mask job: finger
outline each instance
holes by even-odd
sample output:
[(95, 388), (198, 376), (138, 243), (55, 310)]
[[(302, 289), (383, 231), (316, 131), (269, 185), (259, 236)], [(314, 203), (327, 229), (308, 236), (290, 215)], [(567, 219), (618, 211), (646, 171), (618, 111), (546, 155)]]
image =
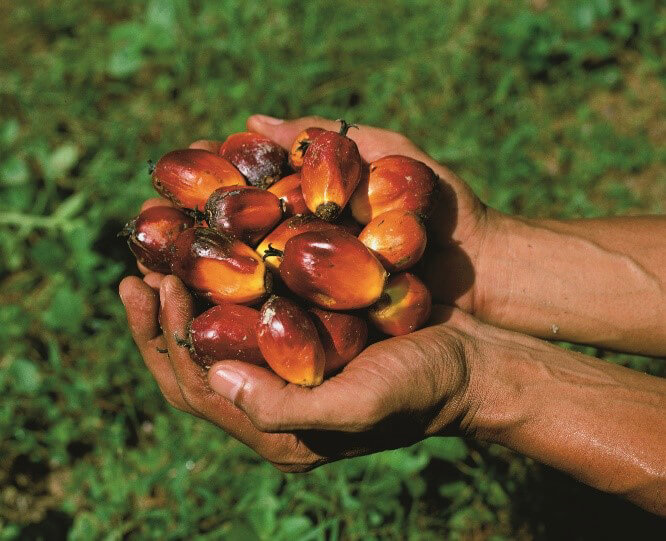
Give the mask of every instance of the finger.
[[(399, 154), (411, 157), (425, 163), (441, 176), (448, 179), (453, 173), (433, 160), (401, 134), (388, 130), (359, 124), (357, 128), (351, 128), (346, 135), (356, 142), (362, 157), (369, 162), (391, 154)], [(312, 127), (318, 127), (329, 130), (336, 131), (340, 130), (340, 122), (315, 116), (303, 117), (298, 119), (286, 121), (263, 115), (254, 115), (248, 118), (247, 125), (248, 129), (262, 134), (272, 139), (285, 148), (290, 149), (297, 135), (307, 128)]]
[(152, 273), (153, 271), (147, 267), (137, 260), (137, 267), (139, 271), (140, 272), (145, 275)]
[(172, 368), (169, 361), (166, 346), (166, 341), (163, 336), (160, 336), (148, 342), (146, 352), (143, 356), (144, 361), (147, 367), (155, 379), (166, 401), (173, 407), (182, 411), (195, 415), (198, 415), (189, 405), (185, 400), (183, 396)]
[(142, 350), (146, 347), (146, 343), (160, 334), (160, 328), (158, 322), (158, 294), (139, 278), (131, 276), (122, 280), (119, 287), (119, 294), (125, 307), (128, 324), (136, 345)]
[(144, 276), (143, 280), (148, 286), (157, 291), (159, 291), (160, 286), (161, 282), (165, 275), (160, 273), (150, 271)]
[(341, 430), (348, 432), (359, 432), (368, 429), (381, 420), (383, 409), (381, 401), (376, 399), (376, 394), (363, 387), (353, 384), (346, 371), (316, 387), (310, 388), (287, 383), (267, 369), (238, 361), (224, 361), (214, 365), (209, 372), (209, 381), (212, 389), (244, 411), (259, 430), (266, 432), (279, 432), (310, 429)]
[(200, 149), (207, 150), (214, 153), (218, 153), (220, 147), (222, 143), (220, 141), (208, 140), (197, 140), (190, 144), (188, 148), (195, 149)]
[(187, 349), (178, 345), (175, 336), (185, 337), (187, 324), (192, 316), (192, 299), (180, 280), (174, 276), (166, 276), (162, 282), (159, 295), (162, 300), (162, 319), (166, 341), (169, 352), (169, 359), (179, 387), (187, 404), (201, 415), (256, 451), (272, 462), (287, 463), (294, 461), (307, 462), (308, 458), (299, 448), (293, 435), (289, 434), (266, 434), (257, 429), (243, 412), (222, 396), (212, 391), (208, 383), (206, 372), (192, 360)]
[(141, 212), (149, 208), (161, 206), (167, 206), (172, 207), (173, 205), (169, 200), (162, 198), (151, 198), (143, 202), (141, 206), (140, 211)]

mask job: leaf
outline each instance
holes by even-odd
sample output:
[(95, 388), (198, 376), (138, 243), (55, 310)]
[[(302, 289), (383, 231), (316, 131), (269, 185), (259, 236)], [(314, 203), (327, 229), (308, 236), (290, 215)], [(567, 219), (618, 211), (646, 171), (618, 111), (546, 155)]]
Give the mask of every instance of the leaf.
[(84, 315), (84, 301), (81, 294), (73, 290), (69, 286), (65, 285), (59, 287), (56, 291), (49, 306), (42, 316), (43, 323), (54, 330), (63, 330), (74, 334), (79, 331)]
[(423, 443), (425, 448), (433, 457), (451, 462), (461, 461), (465, 459), (467, 455), (467, 447), (462, 439), (457, 437), (445, 437), (447, 438), (433, 437), (435, 438), (430, 438)]
[(37, 367), (32, 361), (24, 359), (15, 359), (11, 365), (10, 370), (13, 380), (13, 386), (16, 391), (20, 393), (33, 394), (40, 388), (42, 377)]
[(25, 184), (29, 178), (29, 170), (25, 161), (17, 156), (10, 156), (0, 167), (0, 183), (1, 183), (7, 186), (15, 186)]
[(77, 146), (71, 143), (66, 143), (56, 148), (48, 157), (44, 167), (44, 175), (50, 180), (55, 180), (62, 177), (71, 170), (78, 160), (79, 156), (79, 150)]

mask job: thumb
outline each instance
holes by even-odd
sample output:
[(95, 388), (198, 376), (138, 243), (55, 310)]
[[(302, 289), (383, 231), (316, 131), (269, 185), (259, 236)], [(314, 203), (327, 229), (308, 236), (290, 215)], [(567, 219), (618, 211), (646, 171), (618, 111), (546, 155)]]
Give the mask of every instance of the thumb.
[(297, 136), (306, 129), (312, 127), (319, 127), (325, 129), (337, 131), (341, 125), (337, 122), (313, 116), (304, 117), (292, 120), (285, 120), (258, 114), (249, 117), (246, 123), (249, 130), (262, 134), (276, 142), (287, 150), (289, 150)]
[(297, 430), (317, 429), (356, 432), (367, 430), (381, 419), (382, 404), (378, 397), (342, 373), (313, 388), (303, 387), (285, 382), (268, 369), (239, 361), (222, 361), (212, 366), (208, 374), (210, 387), (245, 412), (256, 427), (263, 432), (283, 432)]

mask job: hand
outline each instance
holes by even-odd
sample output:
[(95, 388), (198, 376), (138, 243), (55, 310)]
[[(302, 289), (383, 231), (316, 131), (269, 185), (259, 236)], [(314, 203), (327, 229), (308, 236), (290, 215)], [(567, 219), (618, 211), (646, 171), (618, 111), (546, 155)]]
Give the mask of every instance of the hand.
[(343, 458), (409, 445), (431, 435), (462, 432), (470, 429), (472, 406), (472, 366), (468, 358), (465, 334), (462, 330), (472, 319), (461, 312), (441, 309), (436, 310), (436, 319), (450, 319), (446, 325), (438, 324), (404, 337), (395, 338), (370, 346), (338, 375), (311, 389), (286, 383), (268, 369), (237, 361), (218, 362), (208, 373), (192, 361), (187, 349), (178, 345), (175, 336), (185, 336), (187, 325), (193, 315), (193, 300), (181, 281), (172, 275), (160, 280), (159, 293), (136, 277), (128, 277), (121, 283), (120, 290), (132, 335), (166, 399), (172, 406), (208, 420), (249, 446), (283, 471), (305, 471), (322, 464)]

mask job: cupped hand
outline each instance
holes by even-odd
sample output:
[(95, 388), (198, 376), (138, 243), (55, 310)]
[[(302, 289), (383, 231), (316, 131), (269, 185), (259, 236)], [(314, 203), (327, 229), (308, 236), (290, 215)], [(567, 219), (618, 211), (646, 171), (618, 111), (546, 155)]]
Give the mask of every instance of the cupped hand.
[(193, 361), (187, 349), (178, 345), (176, 337), (182, 337), (193, 314), (193, 299), (180, 280), (172, 275), (159, 280), (159, 293), (138, 277), (128, 277), (120, 284), (120, 293), (134, 340), (167, 401), (174, 407), (208, 420), (247, 445), (283, 471), (304, 471), (334, 460), (408, 445), (429, 436), (468, 431), (473, 411), (472, 364), (475, 360), (469, 358), (465, 330), (471, 318), (458, 310), (436, 309), (435, 318), (448, 320), (403, 337), (393, 338), (370, 346), (339, 373), (313, 389), (286, 383), (268, 369), (233, 360), (218, 362), (207, 372)]

